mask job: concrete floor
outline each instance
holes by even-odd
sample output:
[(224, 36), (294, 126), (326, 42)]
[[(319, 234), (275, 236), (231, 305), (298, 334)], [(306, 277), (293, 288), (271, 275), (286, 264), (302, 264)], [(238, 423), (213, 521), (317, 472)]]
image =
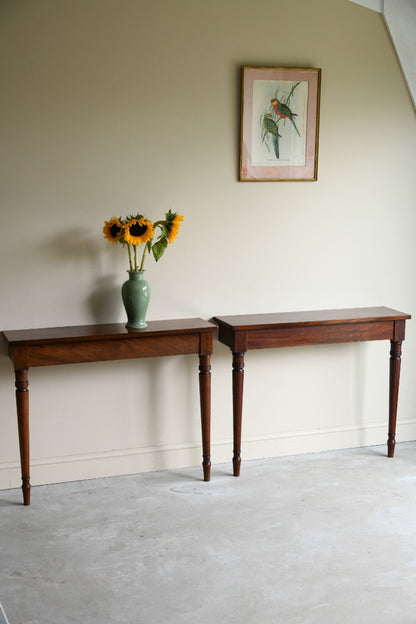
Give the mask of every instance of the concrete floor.
[(361, 624), (416, 624), (416, 443), (397, 444), (395, 460), (387, 459), (384, 446), (244, 462), (240, 479), (231, 477), (231, 465), (213, 465), (211, 483), (201, 482), (202, 469), (198, 468), (101, 479), (32, 488), (32, 506), (22, 507), (20, 490), (0, 491), (0, 601), (11, 624)]

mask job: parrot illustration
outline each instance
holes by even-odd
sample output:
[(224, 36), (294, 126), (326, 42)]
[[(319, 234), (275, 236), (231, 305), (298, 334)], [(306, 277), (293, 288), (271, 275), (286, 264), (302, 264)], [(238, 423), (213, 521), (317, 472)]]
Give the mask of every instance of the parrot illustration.
[(290, 119), (298, 135), (300, 136), (300, 134), (293, 118), (298, 115), (292, 112), (289, 107), (278, 100), (279, 99), (273, 98), (271, 102), (273, 109), (278, 116), (282, 118), (286, 118)]
[(277, 159), (279, 159), (279, 138), (280, 136), (278, 131), (278, 127), (276, 123), (273, 119), (271, 113), (266, 113), (263, 118), (263, 126), (266, 133), (270, 133), (273, 137), (273, 142), (275, 154)]

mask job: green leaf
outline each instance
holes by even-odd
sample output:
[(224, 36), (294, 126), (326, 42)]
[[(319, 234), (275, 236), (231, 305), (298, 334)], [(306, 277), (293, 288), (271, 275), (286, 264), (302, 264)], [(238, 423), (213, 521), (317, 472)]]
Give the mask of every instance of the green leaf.
[(161, 233), (160, 238), (162, 238), (166, 237), (168, 233), (168, 230), (165, 223), (161, 227)]
[(158, 261), (162, 256), (168, 245), (168, 241), (167, 238), (162, 238), (153, 245), (152, 249), (155, 260)]

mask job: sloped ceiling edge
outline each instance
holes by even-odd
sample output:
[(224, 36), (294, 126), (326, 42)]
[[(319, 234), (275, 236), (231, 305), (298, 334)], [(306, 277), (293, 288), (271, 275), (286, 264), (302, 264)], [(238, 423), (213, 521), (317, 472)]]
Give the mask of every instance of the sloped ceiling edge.
[(383, 14), (384, 20), (397, 54), (408, 89), (416, 111), (416, 0), (349, 0)]

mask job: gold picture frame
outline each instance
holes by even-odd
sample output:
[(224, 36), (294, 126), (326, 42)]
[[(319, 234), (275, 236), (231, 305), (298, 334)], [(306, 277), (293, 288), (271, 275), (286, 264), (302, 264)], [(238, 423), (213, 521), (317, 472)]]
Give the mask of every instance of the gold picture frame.
[(239, 181), (316, 181), (317, 177), (321, 68), (293, 68), (241, 66), (241, 119)]

